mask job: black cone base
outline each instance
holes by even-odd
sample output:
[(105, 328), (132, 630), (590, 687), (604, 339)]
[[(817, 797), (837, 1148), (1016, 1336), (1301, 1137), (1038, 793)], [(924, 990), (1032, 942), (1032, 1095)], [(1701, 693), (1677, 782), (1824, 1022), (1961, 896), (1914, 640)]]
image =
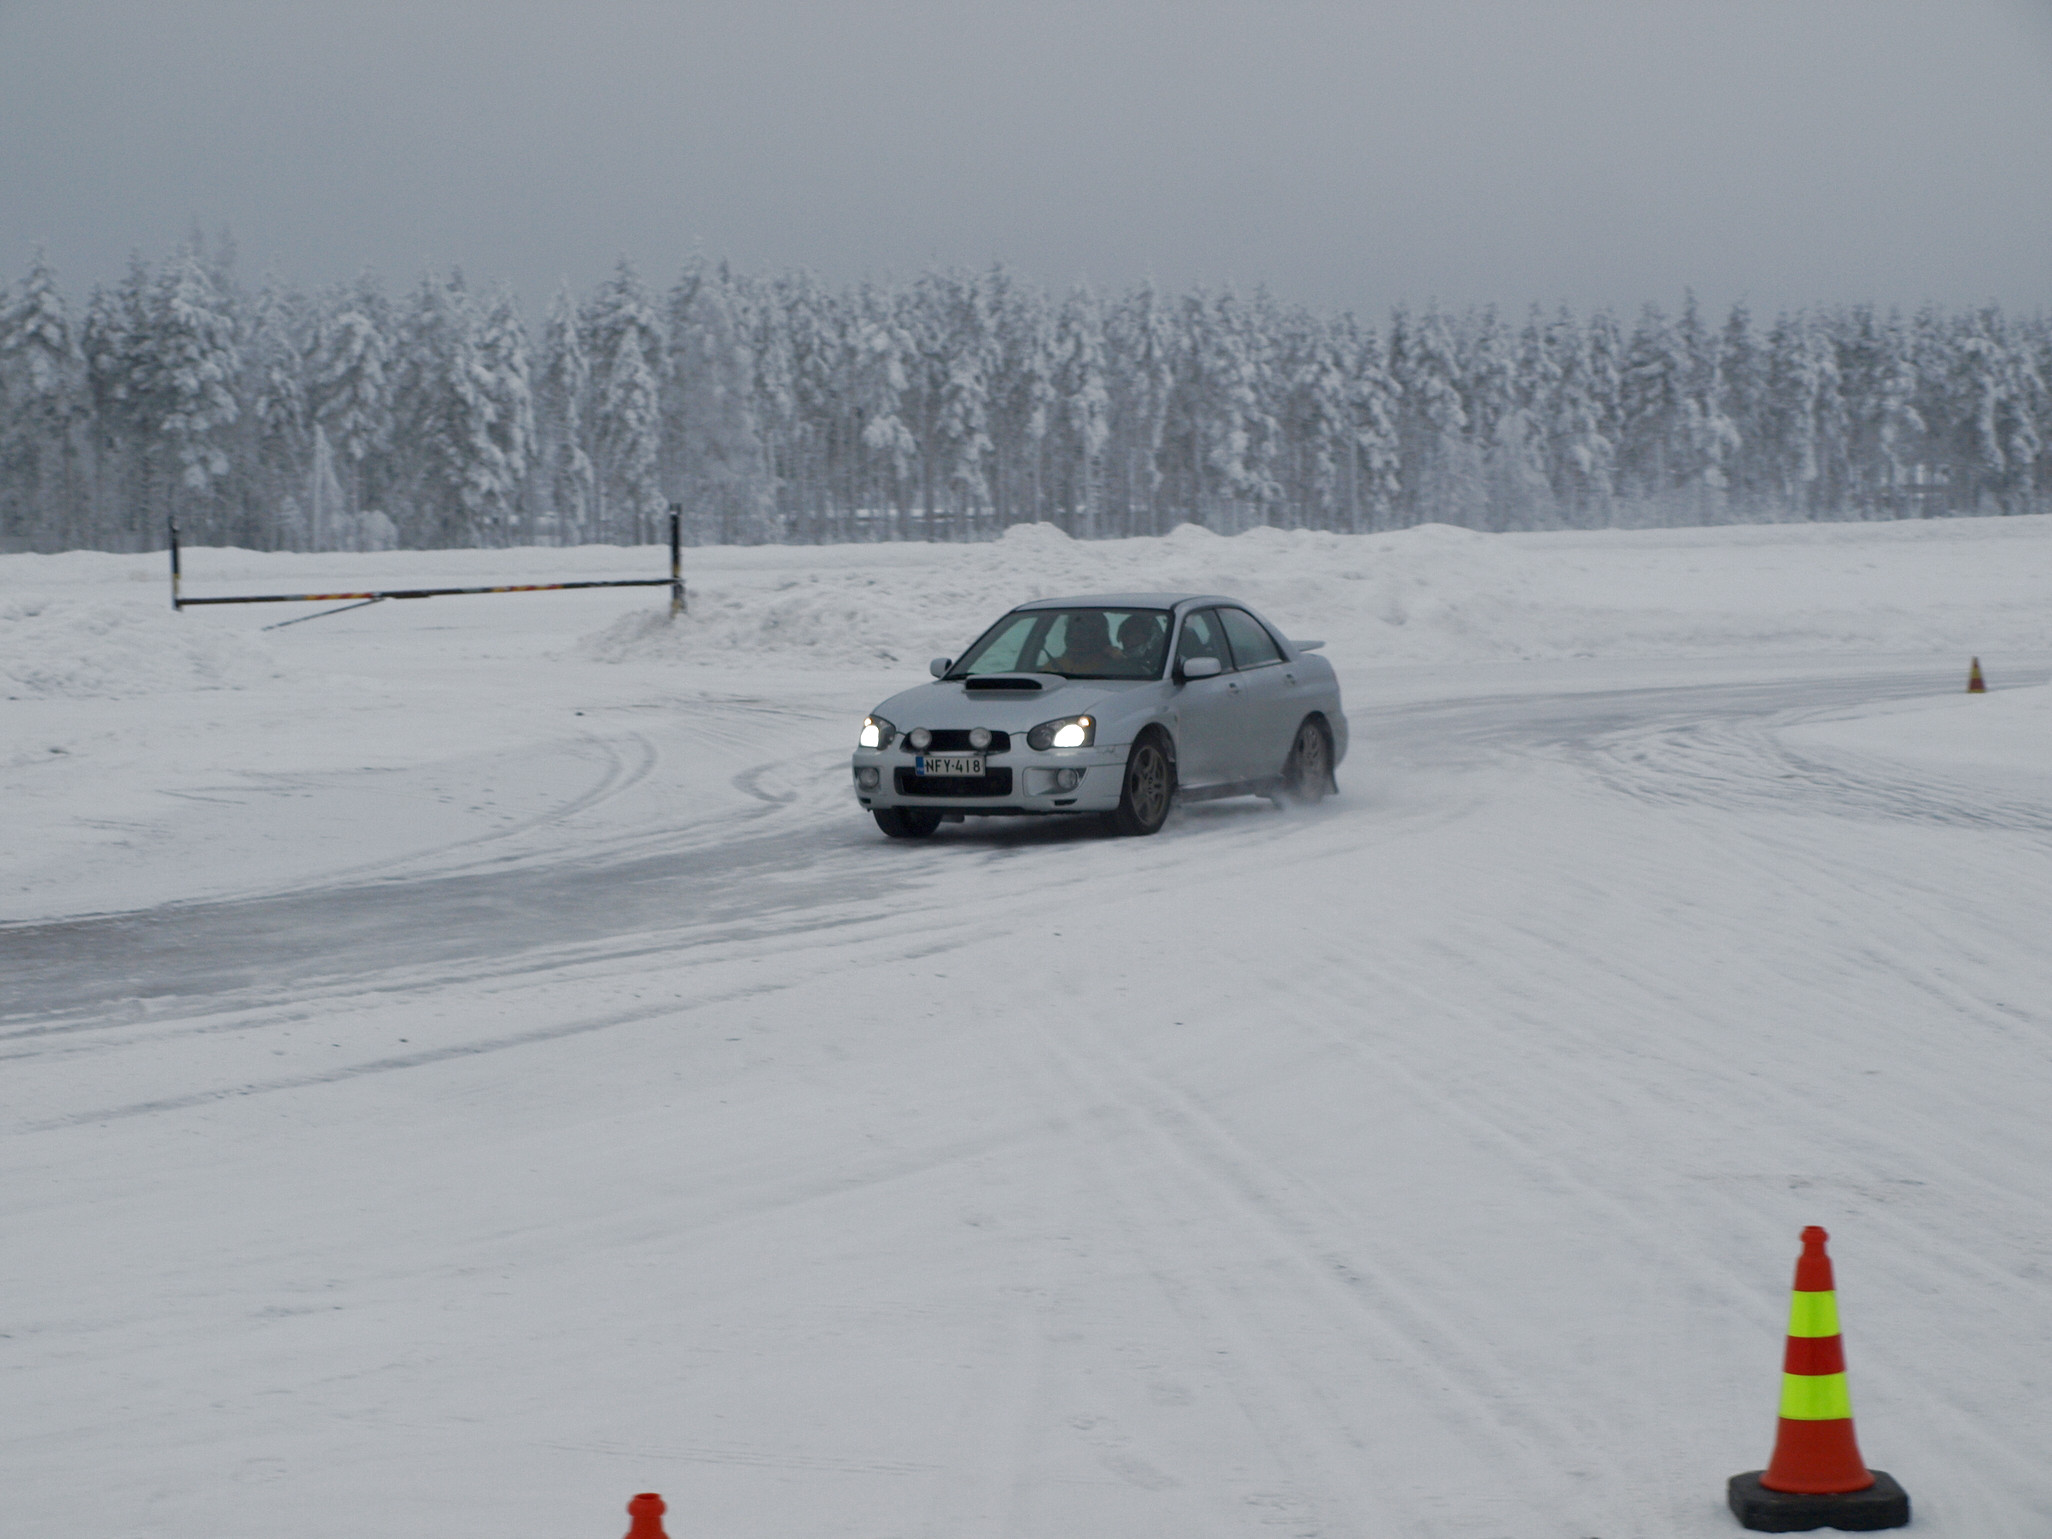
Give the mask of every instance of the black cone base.
[(1728, 1503), (1744, 1529), (1779, 1533), (1807, 1531), (1826, 1527), (1847, 1531), (1872, 1531), (1906, 1526), (1910, 1520), (1910, 1500), (1901, 1486), (1888, 1473), (1873, 1469), (1874, 1486), (1854, 1493), (1819, 1495), (1778, 1492), (1760, 1485), (1761, 1470), (1733, 1476), (1728, 1483)]

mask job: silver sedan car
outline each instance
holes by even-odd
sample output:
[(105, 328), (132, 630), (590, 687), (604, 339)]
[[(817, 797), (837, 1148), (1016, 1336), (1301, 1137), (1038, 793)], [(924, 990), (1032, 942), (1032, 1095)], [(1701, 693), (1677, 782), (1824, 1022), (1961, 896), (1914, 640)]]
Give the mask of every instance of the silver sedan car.
[(1314, 641), (1292, 641), (1241, 601), (1217, 595), (1147, 593), (1044, 599), (1022, 604), (999, 619), (959, 657), (933, 660), (934, 681), (893, 695), (863, 721), (852, 766), (856, 798), (892, 838), (920, 838), (965, 815), (1100, 815), (1122, 834), (1148, 835), (1160, 829), (1174, 802), (1249, 794), (1315, 800), (1335, 791), (1334, 770), (1347, 750), (1348, 732), (1336, 676)]

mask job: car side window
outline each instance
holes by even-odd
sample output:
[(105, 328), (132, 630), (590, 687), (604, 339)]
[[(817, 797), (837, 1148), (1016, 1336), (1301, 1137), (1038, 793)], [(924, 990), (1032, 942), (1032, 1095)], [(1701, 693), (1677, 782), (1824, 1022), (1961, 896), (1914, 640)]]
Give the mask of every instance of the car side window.
[(1195, 658), (1212, 658), (1217, 660), (1223, 670), (1230, 670), (1233, 665), (1231, 656), (1226, 647), (1216, 611), (1200, 609), (1185, 616), (1177, 645), (1176, 661), (1179, 666)]
[(1239, 609), (1228, 608), (1217, 611), (1231, 646), (1233, 657), (1239, 668), (1248, 669), (1282, 661), (1281, 654), (1272, 637), (1252, 616)]

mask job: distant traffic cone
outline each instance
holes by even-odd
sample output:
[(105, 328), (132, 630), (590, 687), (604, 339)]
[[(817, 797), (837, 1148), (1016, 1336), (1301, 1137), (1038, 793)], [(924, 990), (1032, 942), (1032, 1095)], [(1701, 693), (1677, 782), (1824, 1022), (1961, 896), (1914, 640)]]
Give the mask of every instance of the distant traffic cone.
[(632, 1524), (625, 1539), (667, 1539), (661, 1520), (667, 1506), (659, 1494), (650, 1492), (635, 1495), (626, 1506)]
[(1969, 679), (1967, 685), (1967, 692), (1972, 693), (1986, 692), (1986, 687), (1981, 668), (1977, 656), (1971, 660)]
[(1728, 1503), (1745, 1528), (1773, 1532), (1793, 1532), (1828, 1526), (1855, 1532), (1900, 1527), (1909, 1523), (1909, 1497), (1891, 1476), (1864, 1466), (1855, 1438), (1836, 1303), (1832, 1264), (1825, 1248), (1828, 1235), (1820, 1226), (1802, 1230), (1803, 1250), (1796, 1266), (1785, 1359), (1778, 1434), (1768, 1469), (1733, 1476), (1728, 1484)]

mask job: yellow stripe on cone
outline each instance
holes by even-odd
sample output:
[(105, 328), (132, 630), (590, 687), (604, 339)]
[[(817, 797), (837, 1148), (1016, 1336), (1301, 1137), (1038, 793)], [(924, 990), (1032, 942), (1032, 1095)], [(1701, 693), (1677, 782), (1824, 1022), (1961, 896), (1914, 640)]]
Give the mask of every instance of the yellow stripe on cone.
[(1808, 1375), (1784, 1373), (1779, 1415), (1784, 1418), (1801, 1421), (1827, 1421), (1851, 1418), (1852, 1412), (1846, 1374)]
[(1792, 1295), (1788, 1336), (1803, 1338), (1821, 1338), (1839, 1335), (1840, 1331), (1835, 1292), (1816, 1292), (1796, 1291)]

